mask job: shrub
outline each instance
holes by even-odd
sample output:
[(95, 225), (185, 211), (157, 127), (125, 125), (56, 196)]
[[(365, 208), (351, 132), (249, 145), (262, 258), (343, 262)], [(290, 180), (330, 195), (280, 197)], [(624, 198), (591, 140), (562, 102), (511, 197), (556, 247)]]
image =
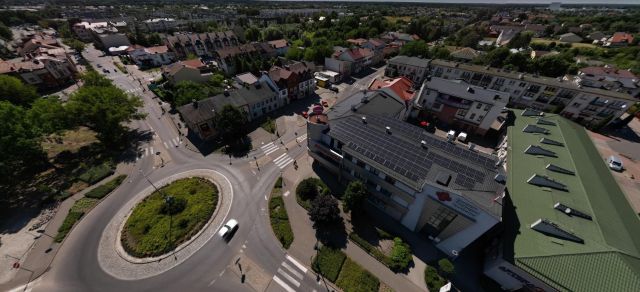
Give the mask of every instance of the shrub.
[(121, 175), (117, 177), (104, 184), (97, 187), (90, 191), (85, 194), (85, 197), (92, 198), (101, 199), (110, 193), (122, 183), (126, 177), (126, 175)]
[(114, 168), (112, 162), (106, 162), (90, 168), (78, 177), (80, 180), (89, 184), (93, 184), (97, 182), (114, 173)]
[(160, 213), (166, 215), (175, 215), (181, 212), (185, 209), (187, 205), (187, 201), (185, 198), (179, 197), (170, 197), (172, 196), (164, 198), (164, 199), (160, 209)]
[(301, 199), (307, 201), (312, 200), (319, 194), (318, 189), (322, 182), (317, 178), (308, 178), (301, 181), (296, 188), (296, 195)]
[(394, 244), (391, 252), (390, 261), (390, 265), (392, 269), (397, 271), (406, 270), (409, 264), (412, 260), (412, 254), (409, 245), (404, 242), (397, 236), (394, 240)]
[(271, 198), (269, 202), (271, 225), (274, 233), (285, 249), (289, 248), (294, 239), (294, 236), (290, 224), (287, 212), (284, 203), (282, 196), (277, 196)]
[(279, 176), (275, 183), (274, 188), (282, 188), (283, 183), (283, 179), (281, 175), (280, 178)]
[(379, 238), (384, 239), (393, 239), (394, 237), (394, 236), (382, 229), (375, 227), (376, 231)]
[(430, 291), (437, 291), (443, 286), (447, 283), (446, 280), (439, 275), (436, 269), (430, 266), (426, 266), (428, 267), (425, 270), (425, 275), (424, 273), (425, 281), (427, 286)]
[(376, 277), (356, 263), (349, 258), (347, 258), (342, 267), (341, 271), (337, 280), (336, 285), (346, 292), (374, 291), (378, 291), (380, 282)]
[(368, 195), (368, 192), (364, 185), (361, 181), (357, 180), (355, 181), (351, 181), (347, 187), (345, 191), (342, 199), (343, 207), (345, 211), (357, 210), (361, 209), (364, 202)]
[(438, 264), (440, 271), (447, 275), (451, 275), (455, 272), (455, 268), (453, 264), (448, 259), (444, 258), (438, 261)]
[(61, 226), (59, 227), (58, 232), (54, 239), (55, 242), (62, 242), (63, 240), (74, 225), (84, 214), (84, 212), (69, 212), (67, 216), (65, 218)]
[(391, 260), (380, 250), (361, 237), (355, 232), (351, 232), (348, 237), (355, 243), (363, 249), (377, 260), (384, 264), (384, 265), (389, 266)]
[(321, 274), (332, 282), (335, 282), (339, 274), (346, 257), (344, 253), (338, 249), (328, 248), (330, 247), (322, 246), (318, 252), (312, 263), (313, 270)]

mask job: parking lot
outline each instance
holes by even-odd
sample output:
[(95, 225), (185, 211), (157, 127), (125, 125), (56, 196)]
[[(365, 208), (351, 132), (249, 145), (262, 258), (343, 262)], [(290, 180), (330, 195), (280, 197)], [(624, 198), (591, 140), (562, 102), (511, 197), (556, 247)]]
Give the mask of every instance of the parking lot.
[(631, 206), (636, 212), (640, 213), (640, 180), (638, 179), (640, 176), (640, 120), (634, 119), (627, 128), (606, 133), (604, 135), (592, 132), (588, 132), (601, 155), (603, 161), (611, 155), (616, 155), (622, 160), (624, 168), (621, 172), (610, 170), (629, 201)]

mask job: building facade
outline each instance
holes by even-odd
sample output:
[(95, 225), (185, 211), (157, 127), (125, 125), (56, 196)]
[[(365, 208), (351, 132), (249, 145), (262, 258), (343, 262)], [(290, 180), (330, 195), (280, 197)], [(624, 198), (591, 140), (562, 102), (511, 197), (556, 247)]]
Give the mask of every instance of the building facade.
[(401, 56), (396, 56), (388, 61), (387, 66), (385, 70), (385, 76), (390, 77), (394, 77), (403, 76), (409, 78), (412, 82), (418, 86), (420, 86), (425, 79), (429, 72), (429, 68), (430, 60), (415, 57)]
[(146, 68), (153, 67), (158, 67), (163, 65), (167, 65), (173, 63), (176, 59), (173, 53), (168, 51), (170, 50), (165, 46), (145, 47), (139, 46), (131, 46), (127, 51), (131, 59), (134, 63), (140, 67)]

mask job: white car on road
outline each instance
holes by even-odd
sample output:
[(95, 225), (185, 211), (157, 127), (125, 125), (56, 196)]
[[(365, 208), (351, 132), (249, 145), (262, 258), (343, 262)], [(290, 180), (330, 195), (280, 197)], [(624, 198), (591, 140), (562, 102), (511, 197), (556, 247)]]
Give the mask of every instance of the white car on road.
[(233, 219), (231, 219), (219, 230), (218, 234), (220, 237), (225, 238), (232, 234), (238, 227), (238, 223), (237, 220)]

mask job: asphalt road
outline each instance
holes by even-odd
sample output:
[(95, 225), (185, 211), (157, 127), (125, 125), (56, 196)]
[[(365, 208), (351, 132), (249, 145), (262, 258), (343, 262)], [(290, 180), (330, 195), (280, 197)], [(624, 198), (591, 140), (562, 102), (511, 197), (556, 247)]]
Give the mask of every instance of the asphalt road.
[[(295, 260), (290, 260), (271, 231), (268, 215), (267, 197), (276, 179), (284, 167), (293, 167), (291, 162), (306, 151), (306, 147), (297, 146), (295, 132), (304, 136), (304, 130), (298, 129), (287, 131), (282, 138), (283, 143), (267, 152), (263, 149), (256, 149), (245, 158), (232, 160), (231, 166), (227, 156), (214, 153), (206, 157), (186, 148), (179, 141), (179, 133), (167, 115), (163, 115), (157, 100), (151, 93), (142, 90), (142, 83), (134, 76), (114, 71), (115, 67), (111, 57), (100, 57), (101, 53), (90, 47), (83, 55), (101, 74), (103, 67), (111, 72), (106, 74), (117, 86), (130, 93), (141, 96), (144, 102), (143, 111), (149, 114), (144, 120), (132, 122), (131, 127), (150, 134), (153, 138), (138, 145), (136, 157), (129, 162), (136, 169), (122, 186), (86, 215), (68, 236), (55, 258), (49, 271), (40, 278), (32, 289), (36, 291), (227, 291), (251, 291), (246, 278), (243, 284), (237, 274), (227, 271), (237, 268), (232, 264), (238, 256), (243, 255), (249, 258), (262, 270), (265, 277), (269, 278), (268, 291), (322, 291), (327, 289), (317, 282), (313, 272), (295, 264)], [(234, 190), (234, 198), (227, 218), (236, 218), (239, 223), (239, 229), (230, 241), (226, 242), (215, 236), (189, 258), (169, 271), (153, 277), (132, 281), (118, 280), (102, 270), (98, 262), (97, 251), (102, 232), (119, 209), (134, 195), (149, 186), (144, 174), (154, 183), (166, 177), (192, 169), (214, 169), (228, 178)], [(261, 164), (259, 170), (255, 166), (254, 155)]]

